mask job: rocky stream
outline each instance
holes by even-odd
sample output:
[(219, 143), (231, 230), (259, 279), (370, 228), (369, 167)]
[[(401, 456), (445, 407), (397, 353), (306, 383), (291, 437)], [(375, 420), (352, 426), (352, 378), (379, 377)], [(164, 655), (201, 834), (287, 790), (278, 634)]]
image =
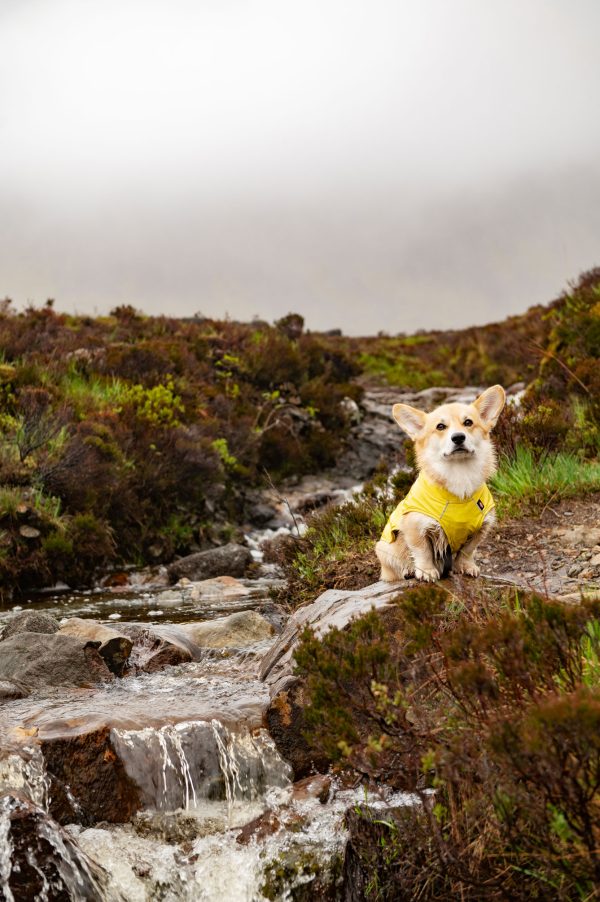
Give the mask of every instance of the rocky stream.
[[(382, 789), (378, 797), (338, 783), (297, 748), (285, 746), (286, 713), (271, 701), (294, 691), (293, 650), (302, 626), (309, 621), (318, 632), (346, 624), (354, 615), (389, 602), (399, 589), (380, 582), (357, 592), (329, 591), (290, 617), (271, 600), (270, 589), (282, 586), (281, 573), (262, 561), (261, 541), (301, 527), (309, 510), (347, 497), (373, 470), (382, 456), (402, 464), (398, 431), (389, 414), (391, 402), (401, 399), (398, 392), (370, 389), (354, 411), (348, 452), (334, 471), (263, 492), (255, 498), (255, 522), (247, 524), (246, 544), (200, 553), (166, 568), (130, 574), (117, 585), (110, 579), (94, 590), (78, 594), (64, 587), (0, 613), (0, 889), (5, 900), (215, 900), (235, 902), (270, 899), (352, 899), (352, 864), (344, 813), (357, 806), (385, 807), (419, 804), (415, 797)], [(575, 503), (566, 522), (580, 530), (569, 553), (569, 539), (547, 511), (547, 535), (555, 538), (556, 551), (535, 556), (541, 534), (530, 525), (526, 540), (515, 534), (489, 570), (507, 581), (516, 568), (510, 552), (525, 545), (523, 583), (541, 586), (549, 577), (560, 594), (578, 593), (582, 578), (596, 580), (600, 573), (600, 536), (582, 522)], [(473, 398), (477, 388), (435, 389), (403, 397), (416, 406), (429, 407), (443, 399)], [(251, 561), (253, 578), (243, 575)]]

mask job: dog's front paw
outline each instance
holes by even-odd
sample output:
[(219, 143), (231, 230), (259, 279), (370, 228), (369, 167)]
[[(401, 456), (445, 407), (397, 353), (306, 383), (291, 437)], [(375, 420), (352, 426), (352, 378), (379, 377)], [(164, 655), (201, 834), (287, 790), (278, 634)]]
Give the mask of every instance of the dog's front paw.
[(454, 572), (476, 578), (480, 575), (480, 567), (472, 560), (458, 558), (454, 566)]
[(440, 576), (439, 572), (436, 568), (425, 569), (421, 569), (417, 567), (414, 573), (415, 577), (418, 581), (429, 582), (435, 582), (439, 580)]

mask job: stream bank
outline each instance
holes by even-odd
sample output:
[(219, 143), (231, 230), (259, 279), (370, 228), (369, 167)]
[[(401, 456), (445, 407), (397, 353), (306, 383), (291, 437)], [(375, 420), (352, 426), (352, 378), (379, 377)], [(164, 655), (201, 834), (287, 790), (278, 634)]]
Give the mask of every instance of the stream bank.
[[(270, 599), (270, 590), (282, 585), (278, 570), (261, 562), (262, 540), (301, 529), (310, 510), (349, 497), (354, 487), (370, 475), (381, 457), (399, 467), (404, 463), (401, 438), (388, 412), (392, 401), (402, 400), (423, 407), (478, 394), (474, 388), (461, 391), (440, 389), (403, 396), (388, 388), (367, 393), (347, 453), (334, 472), (267, 488), (255, 503), (263, 505), (257, 522), (247, 524), (246, 543), (255, 562), (253, 578), (222, 575), (196, 581), (184, 578), (172, 586), (166, 570), (127, 575), (126, 581), (83, 593), (64, 592), (39, 598), (0, 615), (2, 624), (22, 611), (49, 614), (65, 629), (63, 621), (77, 619), (107, 627), (131, 642), (129, 657), (134, 664), (123, 677), (111, 669), (100, 679), (65, 685), (12, 683), (7, 674), (4, 700), (0, 699), (0, 839), (0, 886), (6, 899), (207, 900), (354, 899), (347, 869), (345, 815), (350, 808), (418, 805), (417, 798), (381, 788), (380, 799), (337, 783), (302, 779), (318, 762), (307, 760), (300, 764), (277, 741), (270, 699), (291, 688), (292, 643), (305, 617), (318, 626), (339, 625), (374, 603), (384, 605), (399, 590), (379, 583), (357, 593), (327, 593), (292, 619)], [(483, 573), (543, 589), (551, 575), (553, 592), (576, 596), (582, 586), (593, 586), (599, 538), (592, 529), (600, 504), (596, 496), (545, 510), (539, 524), (503, 525), (483, 548)], [(81, 654), (100, 656), (106, 641), (80, 638)], [(149, 656), (164, 655), (148, 670)], [(177, 648), (183, 656), (177, 661), (167, 649)]]

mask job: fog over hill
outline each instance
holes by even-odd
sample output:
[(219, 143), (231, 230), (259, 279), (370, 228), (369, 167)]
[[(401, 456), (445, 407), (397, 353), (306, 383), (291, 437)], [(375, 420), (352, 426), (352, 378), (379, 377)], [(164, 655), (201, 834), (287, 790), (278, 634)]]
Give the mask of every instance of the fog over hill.
[(71, 0), (3, 4), (0, 13), (0, 203), (0, 291), (20, 304), (55, 297), (59, 309), (101, 313), (128, 302), (150, 313), (275, 318), (297, 309), (313, 330), (340, 326), (349, 334), (464, 326), (498, 319), (554, 297), (572, 275), (600, 263), (600, 121), (592, 114), (600, 72), (596, 43), (600, 22), (600, 7), (592, 0), (471, 3), (314, 0), (298, 5), (265, 0), (193, 3), (188, 0), (117, 0), (83, 6)]

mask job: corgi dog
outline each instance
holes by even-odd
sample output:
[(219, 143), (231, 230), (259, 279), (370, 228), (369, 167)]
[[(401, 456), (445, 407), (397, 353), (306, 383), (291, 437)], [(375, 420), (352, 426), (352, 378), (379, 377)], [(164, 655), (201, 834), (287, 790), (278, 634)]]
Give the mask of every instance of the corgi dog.
[(392, 582), (413, 577), (420, 581), (434, 582), (452, 572), (478, 577), (480, 571), (473, 557), (477, 546), (495, 522), (494, 502), (486, 483), (496, 469), (496, 453), (490, 434), (505, 404), (506, 396), (503, 387), (497, 384), (482, 393), (472, 404), (458, 403), (445, 404), (428, 413), (401, 403), (393, 405), (392, 414), (399, 426), (414, 442), (419, 475), (408, 494), (391, 515), (375, 550), (381, 566), (381, 580)]

